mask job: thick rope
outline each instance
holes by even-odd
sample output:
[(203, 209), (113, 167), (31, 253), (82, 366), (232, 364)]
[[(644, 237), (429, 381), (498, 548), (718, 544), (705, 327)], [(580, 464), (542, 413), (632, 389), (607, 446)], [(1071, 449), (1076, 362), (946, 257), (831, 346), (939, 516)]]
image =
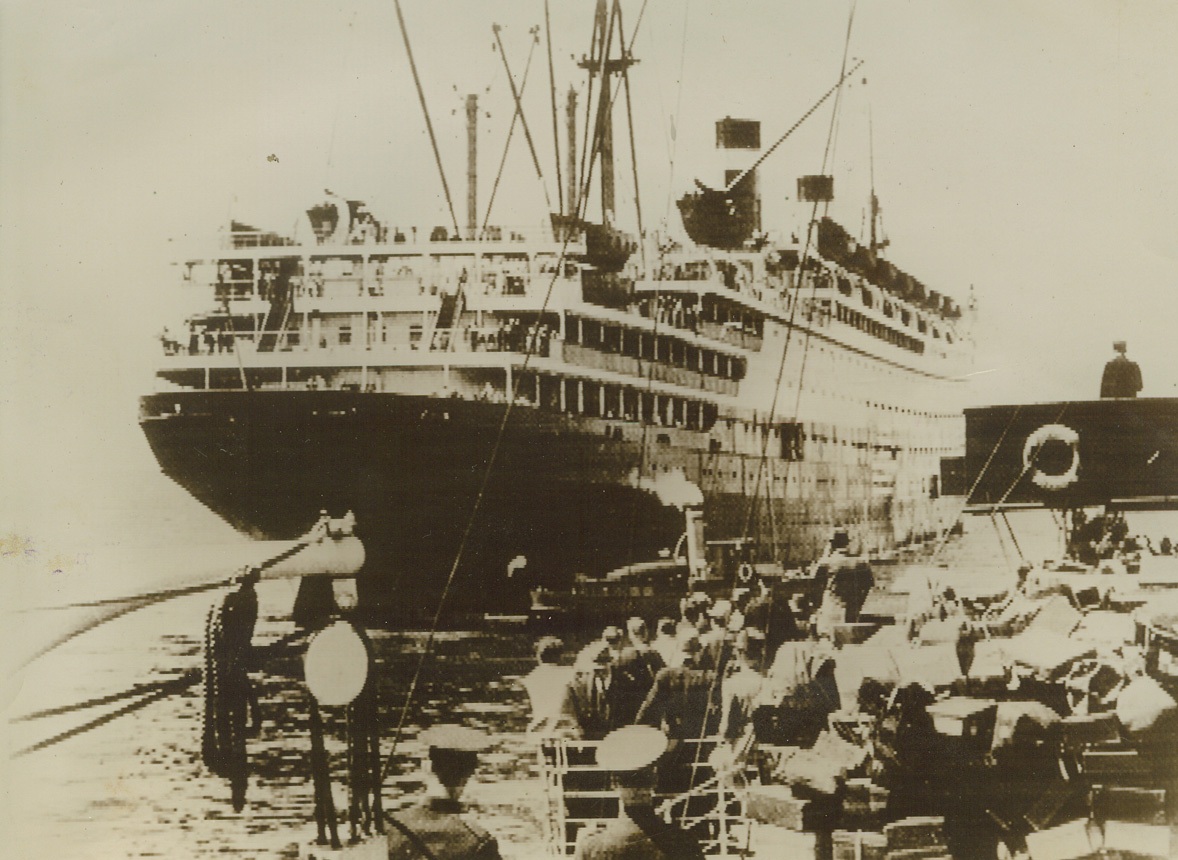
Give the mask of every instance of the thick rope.
[(234, 810), (240, 812), (244, 806), (249, 773), (246, 747), (247, 719), (250, 732), (256, 730), (258, 721), (257, 702), (248, 673), (251, 641), (258, 614), (257, 597), (252, 582), (247, 580), (238, 591), (230, 593), (210, 609), (206, 624), (205, 647), (205, 704), (203, 725), (202, 760), (211, 773), (229, 779)]

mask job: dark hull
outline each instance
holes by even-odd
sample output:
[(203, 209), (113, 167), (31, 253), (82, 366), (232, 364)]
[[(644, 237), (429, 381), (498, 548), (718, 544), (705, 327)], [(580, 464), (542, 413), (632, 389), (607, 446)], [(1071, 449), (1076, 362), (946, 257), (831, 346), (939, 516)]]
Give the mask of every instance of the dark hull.
[[(760, 504), (750, 522), (748, 492), (755, 479), (757, 457), (712, 454), (683, 444), (666, 444), (667, 435), (607, 421), (519, 408), (511, 410), (488, 482), (482, 485), (506, 409), (503, 404), (402, 395), (325, 391), (191, 391), (143, 397), (141, 426), (164, 472), (238, 529), (258, 537), (289, 538), (303, 533), (324, 509), (335, 516), (352, 509), (368, 555), (360, 586), (365, 603), (378, 613), (405, 623), (430, 623), (451, 569), (455, 570), (443, 617), (460, 620), (486, 612), (527, 613), (531, 587), (567, 588), (577, 572), (597, 575), (672, 548), (685, 527), (682, 512), (634, 485), (639, 463), (648, 476), (681, 473), (703, 490), (709, 538), (774, 534), (775, 555), (790, 564), (815, 557), (834, 522), (855, 523), (880, 543), (891, 542), (897, 513), (916, 520), (897, 503), (811, 496)], [(527, 566), (508, 577), (508, 563), (522, 554)], [(694, 435), (676, 428), (676, 443)], [(806, 469), (822, 470), (822, 463), (806, 463)]]
[[(973, 489), (968, 500), (975, 505), (1044, 505), (1061, 508), (1116, 503), (1132, 507), (1178, 507), (1178, 398), (1145, 398), (1141, 399), (1112, 399), (1012, 406), (997, 406), (966, 410), (966, 482)], [(1052, 438), (1035, 453), (1028, 449), (1028, 438), (1034, 446), (1036, 432)], [(1058, 437), (1071, 438), (1068, 431), (1076, 437), (1075, 446)], [(1045, 426), (1062, 428), (1044, 433)]]

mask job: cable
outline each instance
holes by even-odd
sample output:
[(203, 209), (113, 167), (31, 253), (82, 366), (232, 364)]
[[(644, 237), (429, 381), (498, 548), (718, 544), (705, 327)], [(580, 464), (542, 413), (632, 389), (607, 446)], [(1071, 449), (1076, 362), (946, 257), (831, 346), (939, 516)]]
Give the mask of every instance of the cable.
[[(573, 235), (572, 231), (565, 231), (558, 256), (528, 341), (519, 373), (513, 375), (513, 383), (484, 472), (455, 556), (436, 607), (429, 631), (400, 711), (391, 749), (385, 760), (380, 779), (382, 785), (392, 767), (400, 739), (403, 734), (409, 708), (413, 702), (425, 663), (432, 651), (445, 603), (462, 560), (474, 525), (480, 512), (516, 400), (521, 380), (529, 366), (539, 341), (540, 324), (547, 311)], [(583, 175), (578, 197), (583, 201), (587, 198), (591, 175)], [(596, 158), (598, 135), (593, 148), (593, 157)]]
[(13, 758), (18, 758), (42, 750), (106, 724), (120, 717), (134, 712), (171, 694), (175, 690), (169, 689), (161, 689), (110, 713), (94, 719), (89, 722), (51, 737), (47, 739), (23, 748), (13, 753)]
[(445, 197), (456, 235), (461, 233), (455, 213), (451, 196), (442, 164), (432, 123), (412, 52), (408, 34), (401, 8), (400, 0), (394, 0), (395, 8), (415, 85), (423, 113), (435, 160), (441, 180)]
[[(773, 424), (781, 392), (781, 384), (786, 372), (786, 362), (796, 326), (802, 286), (806, 279), (806, 267), (814, 237), (814, 225), (818, 212), (819, 200), (815, 200), (806, 229), (806, 239), (798, 265), (798, 279), (789, 302), (789, 318), (786, 330), (786, 341), (781, 350), (781, 361), (777, 367), (777, 374), (761, 444), (761, 455), (754, 484), (754, 490), (744, 522), (743, 536), (748, 538), (761, 494), (761, 483), (765, 470), (769, 449), (769, 426)], [(847, 72), (847, 47), (845, 47), (842, 60), (842, 72), (838, 81), (795, 123), (776, 142), (758, 161), (757, 165), (815, 112), (862, 64), (862, 59)], [(803, 347), (801, 368), (798, 380), (798, 395), (794, 403), (794, 424), (798, 418), (801, 407), (802, 384), (806, 371), (806, 354), (809, 349), (809, 333), (812, 328), (814, 315), (813, 299), (818, 291), (818, 280), (817, 276), (810, 278), (810, 299), (806, 321), (806, 343)], [(830, 140), (835, 132), (833, 116), (827, 134), (827, 146), (822, 158), (822, 170), (825, 174), (830, 152)], [(853, 7), (847, 26), (847, 46), (851, 37), (851, 22), (855, 20)], [(743, 177), (754, 170), (755, 165), (744, 172)], [(737, 177), (728, 187), (732, 187), (741, 180)], [(770, 504), (770, 517), (775, 515)], [(787, 463), (786, 474), (788, 479), (789, 468)]]
[(671, 120), (671, 129), (672, 133), (671, 148), (669, 155), (669, 164), (670, 174), (668, 180), (668, 193), (663, 223), (669, 222), (673, 197), (675, 164), (677, 152), (678, 134), (678, 123), (681, 112), (681, 103), (682, 97), (690, 4), (690, 0), (685, 0), (683, 27), (681, 38), (681, 50), (675, 110)]
[[(485, 234), (505, 165), (517, 120), (521, 115), (521, 104), (517, 101), (509, 127), (504, 149), (488, 203), (486, 212), (480, 232), (480, 238)], [(535, 45), (535, 41), (533, 41), (525, 66), (518, 93), (521, 99), (526, 87)], [(514, 82), (512, 82), (513, 91), (514, 93)]]
[(553, 62), (551, 33), (549, 0), (545, 0), (544, 5), (545, 27), (545, 36), (550, 83), (550, 91), (552, 118), (552, 123), (554, 138), (554, 150), (559, 212), (564, 213), (563, 184), (560, 151), (558, 113)]
[[(516, 107), (516, 113), (520, 120), (536, 172), (542, 188), (547, 208), (551, 211), (551, 202), (538, 157), (522, 105), (520, 92), (517, 90), (502, 43), (500, 35), (501, 28), (497, 25), (493, 25), (493, 30)], [(532, 30), (534, 38), (532, 49), (539, 40), (535, 30)], [(529, 59), (532, 55), (530, 50)]]
[[(137, 696), (142, 696), (135, 701), (83, 724), (21, 749), (13, 753), (13, 757), (19, 757), (45, 749), (111, 722), (118, 718), (132, 713), (154, 702), (193, 686), (201, 681), (204, 672), (199, 668), (193, 668), (174, 678), (162, 681), (137, 684), (121, 692), (91, 699), (70, 705), (40, 710), (13, 719), (12, 722), (26, 722), (75, 712)], [(298, 630), (254, 651), (257, 660), (267, 660), (280, 655), (280, 650), (300, 638), (307, 636), (310, 631)]]

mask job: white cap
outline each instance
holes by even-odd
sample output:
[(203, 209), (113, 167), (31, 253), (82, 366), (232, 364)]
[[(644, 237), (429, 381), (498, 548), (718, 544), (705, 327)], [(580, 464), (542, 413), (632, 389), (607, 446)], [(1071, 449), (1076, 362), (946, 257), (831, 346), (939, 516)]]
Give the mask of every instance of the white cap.
[(616, 772), (636, 771), (653, 764), (666, 750), (668, 743), (666, 735), (660, 729), (643, 725), (632, 725), (617, 729), (606, 736), (598, 747), (596, 759), (597, 765), (606, 770)]

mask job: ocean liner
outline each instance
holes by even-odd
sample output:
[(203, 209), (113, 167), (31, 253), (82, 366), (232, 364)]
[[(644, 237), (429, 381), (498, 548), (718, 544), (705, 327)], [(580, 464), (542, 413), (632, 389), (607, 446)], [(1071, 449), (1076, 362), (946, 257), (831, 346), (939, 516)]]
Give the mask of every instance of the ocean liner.
[[(816, 558), (834, 526), (846, 526), (865, 552), (925, 537), (948, 524), (955, 472), (942, 476), (942, 460), (959, 463), (963, 448), (962, 387), (971, 362), (970, 312), (884, 260), (873, 194), (871, 238), (860, 242), (823, 213), (834, 192), (830, 175), (798, 179), (798, 224), (763, 230), (757, 176), (764, 155), (758, 121), (726, 118), (716, 124), (717, 150), (733, 169), (679, 201), (686, 240), (629, 236), (616, 227), (611, 108), (634, 61), (620, 33), (617, 4), (599, 0), (591, 52), (580, 61), (590, 80), (581, 169), (575, 171), (577, 116), (571, 91), (567, 111), (568, 194), (540, 230), (496, 229), (476, 222), (473, 106), (468, 228), (390, 229), (362, 202), (330, 195), (308, 211), (302, 230), (288, 236), (233, 222), (207, 254), (183, 262), (186, 285), (207, 295), (206, 309), (187, 320), (187, 332), (164, 337), (156, 392), (142, 397), (140, 423), (163, 472), (240, 530), (273, 539), (299, 535), (325, 510), (352, 510), (367, 550), (365, 599), (391, 615), (429, 620), (448, 580), (447, 615), (527, 609), (529, 588), (611, 570), (672, 547), (683, 528), (681, 503), (703, 501), (710, 537), (756, 537), (759, 556), (791, 566)], [(600, 221), (588, 221), (585, 204), (590, 183), (600, 182)]]

